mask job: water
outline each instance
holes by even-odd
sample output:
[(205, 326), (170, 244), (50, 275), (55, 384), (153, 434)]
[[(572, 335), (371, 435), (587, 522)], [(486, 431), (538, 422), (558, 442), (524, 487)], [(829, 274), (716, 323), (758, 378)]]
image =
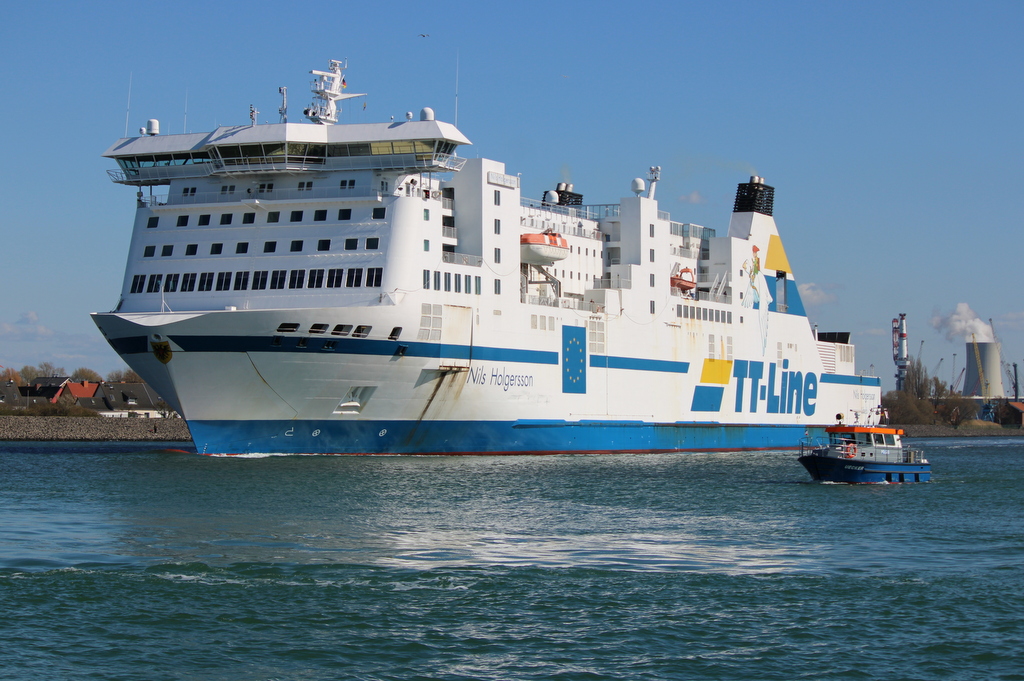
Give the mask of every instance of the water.
[(792, 453), (447, 458), (325, 457), (210, 458), (130, 444), (0, 443), (0, 678), (9, 679), (823, 679), (1024, 679), (1024, 623), (1024, 439), (922, 440), (933, 465), (934, 483), (856, 486), (812, 484)]

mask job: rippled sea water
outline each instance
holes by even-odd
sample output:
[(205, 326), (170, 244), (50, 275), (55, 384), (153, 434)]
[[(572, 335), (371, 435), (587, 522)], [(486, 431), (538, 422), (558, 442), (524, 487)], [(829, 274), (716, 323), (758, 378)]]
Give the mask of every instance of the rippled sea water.
[(933, 483), (855, 486), (810, 483), (793, 452), (537, 457), (299, 457), (213, 458), (131, 444), (0, 443), (0, 679), (1024, 679), (1024, 438), (920, 440), (933, 464)]

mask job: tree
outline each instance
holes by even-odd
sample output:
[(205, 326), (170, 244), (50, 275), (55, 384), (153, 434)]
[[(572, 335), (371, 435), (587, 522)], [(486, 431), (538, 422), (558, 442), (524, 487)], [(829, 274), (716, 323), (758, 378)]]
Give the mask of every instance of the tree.
[(104, 379), (98, 373), (86, 367), (80, 367), (71, 374), (71, 380), (75, 382), (89, 381), (90, 382), (100, 382)]
[(882, 405), (888, 412), (890, 422), (903, 425), (924, 424), (931, 424), (935, 421), (934, 408), (929, 400), (916, 397), (908, 391), (891, 391), (882, 397)]
[(18, 372), (12, 368), (4, 368), (2, 372), (0, 372), (0, 381), (5, 382), (13, 381), (14, 385), (20, 386), (24, 384), (24, 381)]
[(25, 365), (19, 372), (21, 377), (26, 384), (31, 384), (35, 378), (41, 375), (39, 370), (37, 367), (30, 365)]
[(114, 370), (108, 373), (106, 380), (107, 382), (116, 383), (124, 382), (131, 383), (143, 383), (144, 381), (132, 368), (124, 367), (126, 368)]
[(932, 390), (931, 382), (927, 371), (920, 358), (916, 358), (909, 361), (903, 390), (916, 398), (927, 398), (931, 396)]
[(57, 366), (50, 362), (45, 361), (38, 364), (38, 376), (46, 377), (67, 376), (66, 368)]

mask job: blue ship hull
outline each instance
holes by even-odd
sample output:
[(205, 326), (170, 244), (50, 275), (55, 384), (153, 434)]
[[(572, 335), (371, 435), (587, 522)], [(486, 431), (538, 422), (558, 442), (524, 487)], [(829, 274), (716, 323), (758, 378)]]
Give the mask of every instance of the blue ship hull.
[(804, 466), (814, 480), (847, 483), (926, 482), (930, 480), (930, 463), (902, 463), (869, 461), (853, 458), (841, 458), (811, 454), (799, 457), (798, 461)]
[[(288, 454), (320, 453), (341, 454), (445, 454), (531, 454), (708, 451), (790, 449), (808, 429), (806, 425), (739, 425), (680, 423), (654, 424), (641, 422), (561, 421), (471, 422), (463, 421), (213, 421), (189, 420), (189, 427), (200, 453), (221, 454), (277, 453)], [(822, 428), (809, 428), (813, 433)]]

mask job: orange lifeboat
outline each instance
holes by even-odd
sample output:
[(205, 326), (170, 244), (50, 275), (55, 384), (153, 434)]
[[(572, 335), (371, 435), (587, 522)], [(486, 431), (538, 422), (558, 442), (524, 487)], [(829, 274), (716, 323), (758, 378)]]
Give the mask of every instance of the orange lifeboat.
[(521, 261), (526, 264), (541, 265), (549, 265), (557, 261), (567, 258), (570, 252), (566, 239), (556, 234), (549, 232), (533, 234), (522, 234), (520, 238), (521, 250)]
[(670, 277), (670, 285), (675, 288), (683, 292), (687, 292), (696, 288), (696, 283), (694, 274), (692, 268), (682, 268), (678, 273), (674, 274)]

